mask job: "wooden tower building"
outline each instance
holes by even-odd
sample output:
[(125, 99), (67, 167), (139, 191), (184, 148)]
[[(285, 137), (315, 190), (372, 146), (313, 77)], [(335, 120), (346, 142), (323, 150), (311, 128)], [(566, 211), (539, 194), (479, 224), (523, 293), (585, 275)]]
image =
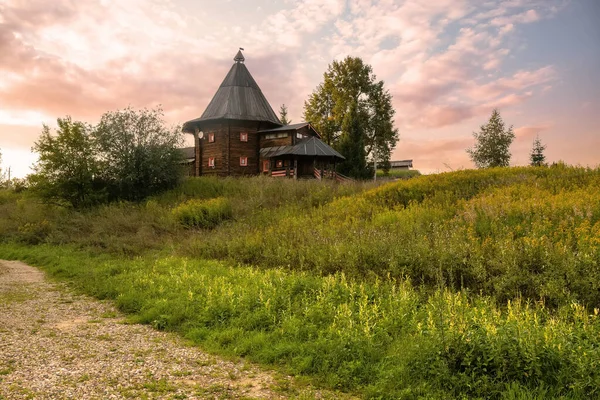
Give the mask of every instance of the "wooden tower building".
[(234, 63), (201, 117), (185, 122), (183, 131), (194, 135), (195, 141), (193, 164), (193, 176), (205, 175), (234, 176), (263, 174), (292, 177), (305, 176), (322, 176), (325, 166), (345, 158), (319, 139), (320, 136), (309, 123), (303, 123), (283, 126), (244, 63), (245, 59), (240, 49), (234, 59)]

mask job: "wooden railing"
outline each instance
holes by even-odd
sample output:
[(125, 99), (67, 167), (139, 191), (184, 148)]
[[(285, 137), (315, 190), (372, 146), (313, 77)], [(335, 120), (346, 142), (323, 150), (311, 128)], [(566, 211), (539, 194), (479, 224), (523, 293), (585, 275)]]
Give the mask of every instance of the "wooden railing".
[(336, 172), (335, 175), (335, 179), (336, 181), (341, 183), (352, 182), (355, 180), (342, 174)]
[(288, 170), (280, 170), (272, 171), (271, 174), (272, 177), (294, 177), (294, 170), (292, 169)]
[(314, 172), (314, 177), (319, 180), (324, 179), (333, 179), (341, 183), (348, 182), (352, 182), (355, 181), (351, 178), (339, 173), (335, 171), (325, 170), (322, 171), (315, 167)]
[[(313, 173), (314, 177), (319, 180), (326, 179), (331, 179), (336, 181), (340, 183), (351, 182), (355, 181), (353, 179), (337, 172), (336, 171), (326, 170), (321, 171), (320, 169), (314, 167)], [(271, 171), (271, 177), (294, 177), (294, 172), (293, 168), (288, 170), (279, 170)]]

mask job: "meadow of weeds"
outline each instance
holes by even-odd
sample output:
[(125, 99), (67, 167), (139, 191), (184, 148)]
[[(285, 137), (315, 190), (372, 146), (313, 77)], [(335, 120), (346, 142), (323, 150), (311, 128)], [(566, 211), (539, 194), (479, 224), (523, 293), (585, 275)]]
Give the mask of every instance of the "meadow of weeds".
[(502, 304), (518, 295), (554, 306), (573, 300), (592, 307), (600, 305), (600, 170), (558, 167), (554, 168), (519, 168), (467, 171), (427, 176), (382, 186), (359, 195), (344, 197), (320, 207), (274, 219), (261, 226), (231, 224), (207, 237), (191, 237), (181, 251), (192, 257), (229, 259), (265, 267), (285, 267), (298, 270), (309, 270), (324, 274), (339, 272), (358, 278), (373, 276), (398, 278), (409, 277), (414, 284), (434, 288), (441, 286), (490, 295)]
[[(240, 356), (308, 378), (324, 386), (379, 399), (412, 398), (575, 399), (600, 397), (600, 170), (560, 166), (553, 168), (513, 168), (457, 172), (416, 178), (376, 187), (370, 184), (343, 185), (263, 179), (191, 179), (176, 189), (140, 204), (122, 203), (79, 212), (40, 204), (25, 193), (0, 192), (0, 258), (20, 259), (44, 268), (53, 276), (67, 280), (84, 293), (112, 300), (136, 321), (178, 332), (214, 353)], [(181, 220), (178, 207), (187, 215), (208, 215), (214, 207), (218, 216), (207, 230)]]

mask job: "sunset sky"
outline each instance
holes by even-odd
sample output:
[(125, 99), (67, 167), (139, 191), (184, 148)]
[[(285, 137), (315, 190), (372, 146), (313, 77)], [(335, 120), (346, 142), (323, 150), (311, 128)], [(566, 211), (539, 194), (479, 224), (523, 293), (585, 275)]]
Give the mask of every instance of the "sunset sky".
[(57, 117), (67, 116), (95, 124), (103, 112), (128, 106), (139, 107), (162, 105), (169, 123), (178, 124), (200, 116), (231, 66), (238, 47), (245, 48), (246, 65), (276, 112), (283, 103), (287, 104), (292, 122), (301, 122), (304, 101), (322, 79), (322, 75), (331, 61), (349, 55), (363, 57), (392, 94), (400, 138), (392, 159), (414, 159), (414, 167), (425, 173), (473, 167), (464, 149), (473, 144), (472, 132), (487, 120), (493, 108), (498, 108), (507, 125), (514, 125), (517, 138), (511, 147), (514, 165), (527, 165), (532, 142), (537, 134), (547, 146), (547, 160), (594, 166), (600, 163), (600, 0), (514, 0), (502, 1), (464, 0), (350, 0), (158, 1), (136, 0), (0, 0), (0, 146), (4, 168), (10, 166), (15, 176), (25, 176), (36, 157), (30, 150), (44, 123), (54, 126)]

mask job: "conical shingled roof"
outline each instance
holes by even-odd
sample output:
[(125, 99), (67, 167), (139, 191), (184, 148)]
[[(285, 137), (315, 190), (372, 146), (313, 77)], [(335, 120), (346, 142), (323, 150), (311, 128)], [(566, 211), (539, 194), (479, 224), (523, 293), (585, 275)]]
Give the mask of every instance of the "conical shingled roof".
[(268, 122), (272, 126), (280, 126), (282, 125), (278, 118), (248, 70), (244, 63), (244, 57), (239, 50), (235, 58), (235, 62), (201, 117), (187, 122), (183, 126), (183, 132), (193, 132), (194, 127), (200, 122), (212, 120), (226, 119), (235, 120)]

